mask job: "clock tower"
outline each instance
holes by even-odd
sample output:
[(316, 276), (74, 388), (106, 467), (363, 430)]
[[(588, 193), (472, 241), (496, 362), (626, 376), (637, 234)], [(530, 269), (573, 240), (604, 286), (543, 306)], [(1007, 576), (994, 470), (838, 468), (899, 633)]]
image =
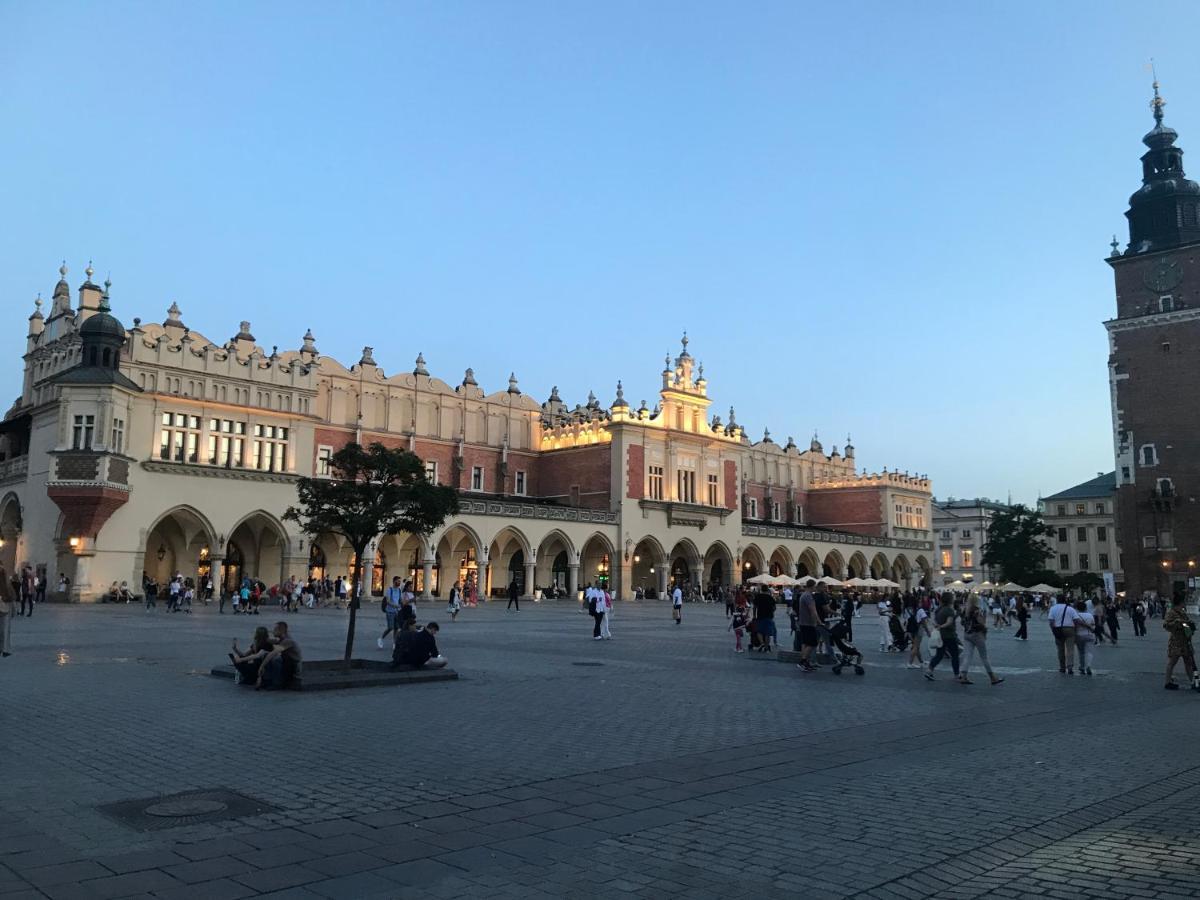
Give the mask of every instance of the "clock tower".
[(1117, 538), (1129, 597), (1149, 591), (1167, 599), (1190, 588), (1189, 578), (1200, 577), (1200, 405), (1195, 399), (1200, 380), (1200, 185), (1186, 178), (1176, 132), (1163, 124), (1163, 100), (1156, 80), (1152, 102), (1154, 126), (1142, 139), (1148, 150), (1142, 157), (1142, 185), (1130, 198), (1128, 211), (1129, 243), (1123, 252), (1115, 238), (1107, 261), (1113, 269), (1116, 291), (1116, 317), (1106, 322), (1110, 345), (1109, 368), (1115, 459)]

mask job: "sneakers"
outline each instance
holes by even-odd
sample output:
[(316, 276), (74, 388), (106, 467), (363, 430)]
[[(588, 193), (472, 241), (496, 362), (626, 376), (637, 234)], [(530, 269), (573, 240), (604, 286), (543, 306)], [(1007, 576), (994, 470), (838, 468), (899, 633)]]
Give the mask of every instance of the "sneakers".
[(807, 673), (811, 673), (817, 671), (816, 667), (810, 664), (806, 663), (798, 663), (796, 667), (802, 671), (800, 672)]
[(923, 672), (925, 679), (931, 681), (935, 680), (935, 677), (933, 671), (926, 668)]
[(1178, 683), (1170, 682), (1166, 684), (1165, 683), (1164, 688), (1168, 690), (1180, 690)]
[(377, 641), (377, 646), (380, 650), (384, 649), (384, 641), (381, 636)]

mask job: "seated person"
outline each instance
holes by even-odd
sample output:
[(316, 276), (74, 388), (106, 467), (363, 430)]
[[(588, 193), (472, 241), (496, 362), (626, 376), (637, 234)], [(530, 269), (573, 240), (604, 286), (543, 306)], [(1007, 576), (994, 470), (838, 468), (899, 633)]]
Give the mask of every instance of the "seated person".
[(128, 581), (121, 581), (118, 591), (118, 598), (129, 604), (133, 599), (133, 595), (128, 585)]
[(259, 677), (259, 671), (265, 658), (269, 655), (272, 649), (272, 643), (268, 630), (264, 625), (255, 629), (251, 646), (248, 653), (242, 654), (235, 639), (229, 656), (236, 670), (235, 683), (240, 684), (256, 684)]
[(256, 689), (276, 689), (289, 686), (301, 674), (302, 656), (298, 643), (290, 636), (287, 623), (281, 621), (274, 624), (273, 647), (263, 660), (259, 670)]
[(413, 668), (440, 668), (446, 666), (447, 660), (440, 655), (436, 643), (436, 638), (439, 628), (436, 622), (430, 622), (422, 629), (418, 630), (412, 620), (406, 620), (400, 635), (397, 639), (393, 653), (393, 669), (403, 666), (409, 666)]

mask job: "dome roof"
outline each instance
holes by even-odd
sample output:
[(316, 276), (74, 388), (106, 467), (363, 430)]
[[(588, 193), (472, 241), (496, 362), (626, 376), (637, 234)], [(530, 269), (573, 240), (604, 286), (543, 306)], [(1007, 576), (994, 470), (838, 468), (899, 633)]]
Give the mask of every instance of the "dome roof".
[(79, 330), (80, 336), (84, 338), (93, 337), (108, 337), (124, 341), (126, 334), (125, 329), (121, 322), (108, 312), (101, 311), (94, 314), (84, 321)]

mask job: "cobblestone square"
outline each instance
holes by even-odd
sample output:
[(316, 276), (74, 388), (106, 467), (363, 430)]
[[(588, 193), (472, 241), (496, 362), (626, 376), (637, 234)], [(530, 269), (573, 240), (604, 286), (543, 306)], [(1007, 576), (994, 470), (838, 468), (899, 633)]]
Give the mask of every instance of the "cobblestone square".
[[(124, 606), (44, 606), (14, 623), (14, 655), (0, 663), (0, 748), (7, 763), (0, 781), (0, 898), (464, 897), (1193, 897), (1200, 894), (1200, 763), (1193, 748), (1200, 697), (1160, 687), (1165, 635), (1153, 619), (1148, 637), (1099, 647), (1095, 678), (1061, 676), (1044, 620), (1033, 618), (1029, 642), (1014, 641), (1011, 629), (991, 632), (990, 647), (1004, 684), (927, 682), (898, 655), (879, 654), (874, 615), (856, 620), (856, 640), (867, 656), (867, 675), (800, 674), (794, 666), (735, 653), (722, 608), (690, 604), (676, 627), (664, 603), (621, 604), (614, 613), (612, 642), (593, 642), (590, 621), (573, 603), (540, 603), (509, 613), (500, 603), (465, 610), (455, 623), (428, 605), (420, 613), (443, 624), (439, 642), (461, 681), (313, 694), (257, 693), (206, 675), (230, 645), (277, 616), (237, 617), (204, 607), (191, 616)], [(207, 800), (194, 808), (200, 821), (144, 831), (118, 823), (99, 808), (124, 801), (215, 790), (237, 792), (273, 810), (250, 818), (203, 821)], [(344, 639), (345, 612), (318, 609), (288, 616), (308, 659), (337, 656)], [(381, 617), (368, 605), (359, 619), (357, 651), (374, 658)], [(163, 804), (160, 813), (186, 815), (190, 807)]]

